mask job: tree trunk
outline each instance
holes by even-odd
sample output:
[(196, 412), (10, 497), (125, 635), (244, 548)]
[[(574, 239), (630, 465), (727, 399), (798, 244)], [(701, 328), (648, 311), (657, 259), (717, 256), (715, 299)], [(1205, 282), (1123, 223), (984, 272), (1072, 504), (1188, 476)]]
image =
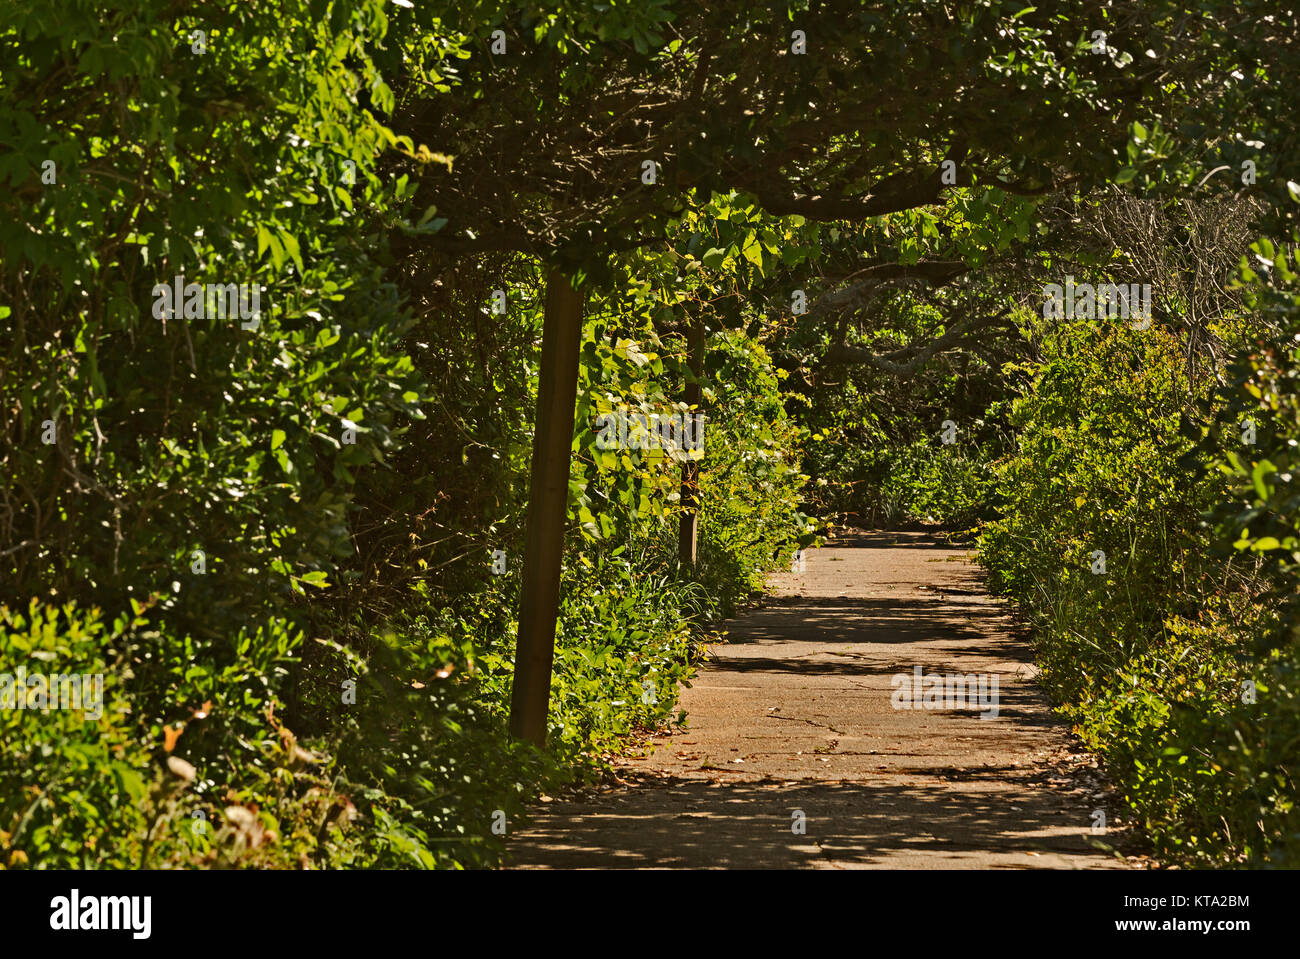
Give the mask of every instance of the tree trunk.
[[(681, 518), (679, 529), (679, 561), (685, 567), (694, 570), (697, 558), (699, 492), (699, 460), (690, 459), (683, 463), (680, 496), (682, 504), (686, 509)], [(693, 318), (688, 335), (688, 363), (694, 381), (687, 381), (683, 399), (688, 405), (698, 405), (701, 400), (701, 389), (699, 381), (703, 374), (704, 332), (702, 320), (698, 316)]]
[(531, 466), (527, 524), (509, 730), (515, 737), (545, 746), (555, 636), (559, 607), (561, 572), (582, 322), (582, 298), (565, 275), (555, 269), (548, 274), (534, 444)]

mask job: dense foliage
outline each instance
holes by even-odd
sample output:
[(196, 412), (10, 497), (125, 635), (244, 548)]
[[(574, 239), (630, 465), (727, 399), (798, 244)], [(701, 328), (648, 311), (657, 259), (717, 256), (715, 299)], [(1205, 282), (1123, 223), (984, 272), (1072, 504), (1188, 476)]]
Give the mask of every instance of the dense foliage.
[[(642, 731), (685, 720), (675, 702), (707, 634), (818, 534), (817, 511), (879, 526), (918, 519), (979, 533), (983, 562), (1033, 626), (1047, 686), (1100, 752), (1162, 855), (1199, 863), (1292, 863), (1296, 857), (1297, 475), (1295, 208), (1295, 17), (1264, 2), (955, 3), (932, 0), (765, 4), (431, 2), (72, 0), (0, 11), (0, 671), (104, 677), (96, 709), (0, 709), (0, 866), (491, 866), (538, 792), (593, 778)], [(507, 735), (548, 277), (562, 270), (584, 302), (548, 744), (541, 750)], [(1042, 289), (1069, 275), (1149, 281), (1157, 291), (1153, 325), (1042, 317)], [(703, 452), (599, 447), (598, 417), (618, 411), (704, 415)], [(682, 562), (677, 526), (699, 495), (698, 560)]]
[[(173, 21), (165, 4), (72, 4), (63, 14), (8, 12), (1, 26), (4, 78), (0, 165), (6, 184), (0, 310), (8, 331), (3, 364), (3, 666), (105, 676), (102, 714), (8, 709), (0, 714), (0, 862), (11, 866), (208, 864), (431, 865), (494, 862), (501, 845), (494, 823), (517, 824), (522, 800), (599, 763), (631, 729), (668, 720), (699, 629), (755, 588), (809, 527), (798, 515), (798, 434), (787, 425), (776, 376), (756, 339), (721, 332), (710, 344), (710, 369), (723, 383), (709, 390), (701, 577), (683, 580), (676, 567), (677, 462), (638, 452), (627, 470), (603, 468), (581, 427), (574, 469), (575, 519), (598, 535), (573, 540), (556, 666), (551, 754), (541, 756), (505, 736), (521, 521), (536, 377), (541, 281), (535, 260), (513, 257), (451, 273), (436, 299), (394, 270), (386, 236), (431, 230), (431, 218), (404, 220), (408, 180), (377, 175), (382, 150), (411, 151), (373, 112), (393, 100), (368, 58), (386, 28), (385, 4), (283, 4), (207, 4), (200, 15)], [(675, 399), (682, 386), (681, 337), (661, 342), (649, 322), (649, 297), (591, 291), (586, 392), (635, 404)], [(258, 285), (258, 317), (154, 309), (177, 275), (186, 283)], [(510, 289), (510, 308), (500, 317), (483, 309), (493, 287)], [(751, 455), (709, 471), (715, 442)], [(491, 575), (493, 549), (506, 552), (506, 575)]]

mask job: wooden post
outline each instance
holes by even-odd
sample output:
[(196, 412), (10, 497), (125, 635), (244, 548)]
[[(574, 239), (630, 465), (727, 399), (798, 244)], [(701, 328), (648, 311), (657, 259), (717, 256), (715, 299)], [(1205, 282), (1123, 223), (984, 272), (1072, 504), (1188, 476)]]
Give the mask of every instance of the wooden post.
[(548, 274), (539, 385), (528, 503), (528, 512), (510, 719), (511, 735), (545, 746), (555, 635), (559, 609), (560, 587), (582, 322), (582, 299), (566, 275), (554, 269)]
[[(694, 571), (697, 559), (699, 492), (699, 461), (691, 459), (683, 463), (680, 496), (682, 505), (686, 508), (680, 521), (679, 532), (679, 562), (686, 567)], [(687, 381), (684, 393), (685, 403), (696, 406), (701, 400), (701, 388), (698, 380), (703, 376), (704, 332), (702, 320), (697, 316), (692, 319), (688, 334), (688, 363), (694, 381)]]

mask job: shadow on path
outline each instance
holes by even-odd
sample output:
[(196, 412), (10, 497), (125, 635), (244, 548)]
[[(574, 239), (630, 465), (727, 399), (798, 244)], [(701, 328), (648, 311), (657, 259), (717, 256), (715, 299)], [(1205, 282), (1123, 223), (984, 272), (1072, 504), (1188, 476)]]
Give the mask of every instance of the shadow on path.
[[(1122, 868), (1127, 864), (1097, 845), (1115, 838), (1091, 833), (1098, 808), (1113, 825), (1118, 812), (1106, 795), (1093, 761), (1073, 740), (1034, 681), (1033, 658), (1000, 604), (987, 595), (964, 550), (922, 532), (852, 532), (807, 555), (806, 573), (774, 575), (764, 605), (727, 624), (727, 642), (711, 647), (709, 659), (681, 700), (690, 717), (687, 729), (650, 739), (651, 755), (620, 761), (621, 786), (538, 805), (528, 826), (510, 840), (510, 861), (514, 867), (875, 868)], [(920, 674), (982, 678), (986, 700), (926, 704), (897, 692)], [(997, 679), (996, 710), (987, 694)]]

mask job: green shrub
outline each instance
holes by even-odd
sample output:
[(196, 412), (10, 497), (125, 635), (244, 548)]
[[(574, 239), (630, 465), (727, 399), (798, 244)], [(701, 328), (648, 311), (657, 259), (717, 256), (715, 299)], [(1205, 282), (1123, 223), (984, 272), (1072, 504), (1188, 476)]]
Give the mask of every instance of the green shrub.
[(879, 489), (888, 515), (898, 518), (914, 518), (960, 529), (968, 529), (987, 514), (994, 487), (993, 476), (981, 449), (971, 449), (966, 443), (945, 445), (938, 438), (896, 448), (887, 455), (888, 470)]
[[(678, 403), (686, 380), (680, 338), (655, 332), (663, 304), (637, 271), (677, 269), (661, 251), (618, 257), (590, 286), (548, 753), (512, 741), (506, 731), (546, 266), (533, 257), (507, 256), (392, 267), (392, 237), (436, 233), (444, 220), (409, 221), (412, 179), (386, 175), (391, 150), (424, 164), (441, 162), (381, 124), (395, 100), (373, 58), (401, 58), (403, 38), (386, 38), (390, 4), (213, 3), (197, 14), (159, 1), (76, 3), (53, 10), (0, 12), (0, 318), (9, 332), (0, 356), (0, 598), (3, 666), (49, 655), (64, 669), (105, 673), (105, 716), (5, 710), (0, 793), (0, 866), (455, 867), (493, 865), (537, 792), (599, 775), (633, 732), (676, 721), (676, 686), (690, 676), (700, 633), (813, 535), (801, 508), (800, 433), (785, 414), (779, 379), (761, 345), (738, 331), (712, 337), (706, 462), (698, 576), (679, 568), (680, 462), (660, 456), (596, 457), (589, 417), (602, 401), (657, 408)], [(156, 316), (156, 285), (185, 282), (256, 285), (262, 310), (251, 329), (232, 316)], [(408, 34), (425, 66), (467, 56), (467, 36)], [(486, 290), (511, 289), (510, 314), (483, 323)], [(499, 547), (511, 558), (507, 576), (491, 576), (488, 557)], [(41, 182), (45, 160), (55, 161), (56, 181)]]
[[(1237, 437), (1237, 430), (1204, 429), (1206, 412), (1222, 407), (1211, 382), (1189, 380), (1182, 345), (1170, 331), (1074, 322), (1048, 330), (1033, 322), (1043, 359), (1031, 367), (1032, 380), (1013, 405), (1014, 451), (996, 466), (1002, 515), (980, 531), (980, 556), (997, 588), (1015, 598), (1032, 625), (1044, 684), (1090, 746), (1103, 755), (1128, 807), (1159, 855), (1169, 861), (1211, 866), (1292, 862), (1297, 834), (1292, 763), (1297, 734), (1294, 694), (1295, 648), (1261, 655), (1258, 638), (1274, 634), (1283, 606), (1262, 606), (1258, 561), (1235, 555), (1202, 519), (1230, 497), (1226, 473), (1207, 468)], [(1240, 330), (1226, 327), (1219, 334), (1240, 341)]]
[(337, 799), (328, 778), (313, 770), (318, 764), (276, 720), (277, 694), (299, 639), (281, 621), (238, 633), (225, 643), (173, 637), (150, 626), (150, 600), (108, 624), (98, 610), (47, 607), (33, 600), (24, 613), (0, 605), (0, 670), (98, 675), (103, 677), (102, 713), (80, 709), (0, 709), (4, 763), (0, 763), (0, 863), (51, 868), (117, 868), (231, 864), (291, 867), (319, 850), (325, 831), (302, 831), (302, 823)]

